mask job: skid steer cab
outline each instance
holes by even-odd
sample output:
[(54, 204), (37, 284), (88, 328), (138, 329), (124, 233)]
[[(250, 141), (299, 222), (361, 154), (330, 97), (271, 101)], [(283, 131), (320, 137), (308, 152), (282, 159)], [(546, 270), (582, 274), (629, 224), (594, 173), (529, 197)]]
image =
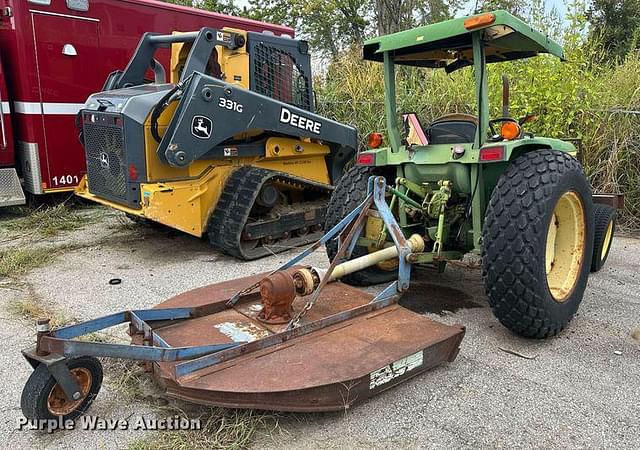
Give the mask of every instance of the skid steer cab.
[[(405, 236), (418, 233), (425, 241), (425, 251), (411, 255), (413, 264), (434, 265), (443, 271), (447, 261), (459, 259), (470, 252), (482, 257), (482, 271), (490, 305), (498, 319), (513, 332), (529, 337), (542, 338), (557, 334), (567, 325), (581, 302), (589, 273), (600, 269), (609, 255), (615, 224), (615, 208), (621, 206), (622, 196), (602, 193), (594, 195), (576, 155), (576, 148), (572, 143), (552, 137), (536, 136), (525, 130), (537, 111), (525, 111), (522, 118), (511, 117), (509, 106), (509, 82), (504, 76), (502, 111), (497, 117), (490, 117), (487, 83), (488, 64), (527, 58), (544, 53), (563, 59), (563, 50), (559, 45), (505, 10), (455, 19), (369, 40), (364, 44), (364, 59), (382, 63), (384, 71), (386, 132), (369, 135), (369, 149), (358, 154), (357, 163), (336, 187), (327, 212), (327, 227), (337, 223), (361, 201), (369, 176), (384, 176), (388, 182), (388, 202)], [(398, 65), (444, 70), (448, 73), (470, 67), (475, 77), (476, 109), (462, 113), (455, 111), (441, 117), (425, 118), (414, 113), (397, 111), (395, 73)], [(390, 233), (379, 218), (370, 216), (351, 255), (356, 258), (391, 245)], [(380, 283), (392, 279), (398, 261), (385, 261), (349, 275), (342, 280), (359, 285)], [(336, 258), (337, 243), (327, 245), (329, 258)]]
[[(160, 223), (196, 236), (207, 236), (212, 245), (238, 258), (253, 259), (317, 240), (322, 234), (326, 208), (334, 184), (355, 156), (357, 134), (354, 128), (315, 114), (310, 59), (307, 42), (267, 34), (228, 29), (203, 28), (199, 31), (166, 35), (145, 33), (126, 69), (109, 74), (102, 92), (92, 95), (77, 116), (87, 160), (87, 175), (75, 193), (80, 196), (125, 212), (135, 221)], [(153, 56), (161, 49), (171, 50), (170, 74)]]

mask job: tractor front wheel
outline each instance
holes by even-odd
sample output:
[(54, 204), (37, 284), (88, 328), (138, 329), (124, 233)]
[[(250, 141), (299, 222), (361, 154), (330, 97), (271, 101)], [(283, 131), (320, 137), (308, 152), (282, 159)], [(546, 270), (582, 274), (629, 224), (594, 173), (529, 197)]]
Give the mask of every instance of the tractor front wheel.
[(529, 338), (545, 338), (558, 334), (572, 318), (581, 303), (590, 270), (593, 251), (594, 224), (591, 189), (579, 162), (568, 154), (552, 150), (541, 150), (526, 154), (514, 160), (500, 178), (493, 192), (487, 209), (483, 231), (483, 277), (490, 305), (500, 322), (515, 333)]

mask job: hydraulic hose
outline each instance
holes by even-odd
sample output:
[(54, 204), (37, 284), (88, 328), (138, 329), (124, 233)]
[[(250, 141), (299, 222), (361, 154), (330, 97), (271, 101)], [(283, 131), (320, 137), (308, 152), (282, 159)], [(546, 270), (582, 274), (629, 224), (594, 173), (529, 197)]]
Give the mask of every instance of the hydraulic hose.
[(162, 137), (159, 133), (158, 126), (158, 120), (162, 113), (170, 104), (181, 96), (185, 86), (191, 79), (191, 74), (190, 76), (176, 84), (172, 89), (168, 91), (154, 107), (151, 114), (151, 133), (154, 139), (157, 143), (161, 143)]

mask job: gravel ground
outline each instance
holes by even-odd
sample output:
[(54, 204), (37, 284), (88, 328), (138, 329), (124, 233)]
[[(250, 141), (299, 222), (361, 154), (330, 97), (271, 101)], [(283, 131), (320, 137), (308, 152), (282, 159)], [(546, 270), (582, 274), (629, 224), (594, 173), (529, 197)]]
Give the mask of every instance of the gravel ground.
[[(640, 448), (640, 343), (630, 335), (640, 327), (640, 239), (617, 238), (607, 264), (600, 273), (592, 275), (580, 311), (562, 335), (546, 341), (531, 341), (514, 337), (493, 318), (482, 291), (479, 269), (451, 267), (441, 276), (427, 271), (416, 274), (412, 290), (403, 301), (442, 322), (464, 324), (468, 331), (456, 361), (426, 373), (342, 414), (286, 415), (279, 417), (281, 432), (273, 436), (258, 436), (255, 448), (366, 448), (535, 447)], [(34, 341), (34, 326), (8, 311), (11, 303), (26, 296), (29, 288), (46, 307), (70, 318), (87, 319), (122, 309), (150, 307), (171, 296), (196, 287), (272, 269), (294, 252), (243, 264), (209, 249), (204, 242), (178, 233), (122, 226), (122, 219), (111, 213), (104, 215), (100, 222), (58, 237), (46, 244), (72, 246), (46, 267), (32, 270), (15, 281), (0, 282), (0, 337), (6, 350), (0, 357), (0, 406), (2, 413), (0, 439), (16, 448), (124, 448), (145, 433), (140, 431), (67, 431), (51, 433), (18, 430), (20, 392), (31, 370), (18, 351)], [(147, 401), (123, 399), (108, 379), (89, 413), (105, 418), (122, 419), (143, 413), (155, 415)], [(312, 264), (326, 265), (326, 258), (321, 250), (312, 255)], [(122, 278), (121, 285), (109, 286), (110, 278)], [(526, 359), (503, 350), (507, 349), (534, 359)], [(113, 332), (116, 338), (123, 337), (121, 328)], [(16, 243), (4, 241), (0, 248)]]

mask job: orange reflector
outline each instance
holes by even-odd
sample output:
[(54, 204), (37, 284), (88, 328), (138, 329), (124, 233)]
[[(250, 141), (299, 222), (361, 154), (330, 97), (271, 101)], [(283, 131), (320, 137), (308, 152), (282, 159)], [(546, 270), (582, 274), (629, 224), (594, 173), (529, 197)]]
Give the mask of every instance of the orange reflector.
[(510, 140), (516, 139), (520, 136), (521, 130), (520, 126), (516, 122), (510, 121), (504, 121), (501, 126), (501, 136), (503, 139)]
[(504, 146), (495, 146), (493, 147), (489, 147), (481, 148), (479, 157), (480, 161), (497, 161), (504, 160)]
[(358, 156), (357, 161), (357, 165), (374, 165), (375, 163), (375, 154), (371, 153), (360, 153)]
[(464, 22), (464, 27), (468, 30), (470, 30), (490, 25), (494, 23), (495, 19), (495, 15), (491, 13), (483, 14), (467, 18)]
[(382, 145), (383, 141), (383, 135), (380, 133), (370, 133), (368, 137), (368, 147), (374, 149), (378, 148)]

